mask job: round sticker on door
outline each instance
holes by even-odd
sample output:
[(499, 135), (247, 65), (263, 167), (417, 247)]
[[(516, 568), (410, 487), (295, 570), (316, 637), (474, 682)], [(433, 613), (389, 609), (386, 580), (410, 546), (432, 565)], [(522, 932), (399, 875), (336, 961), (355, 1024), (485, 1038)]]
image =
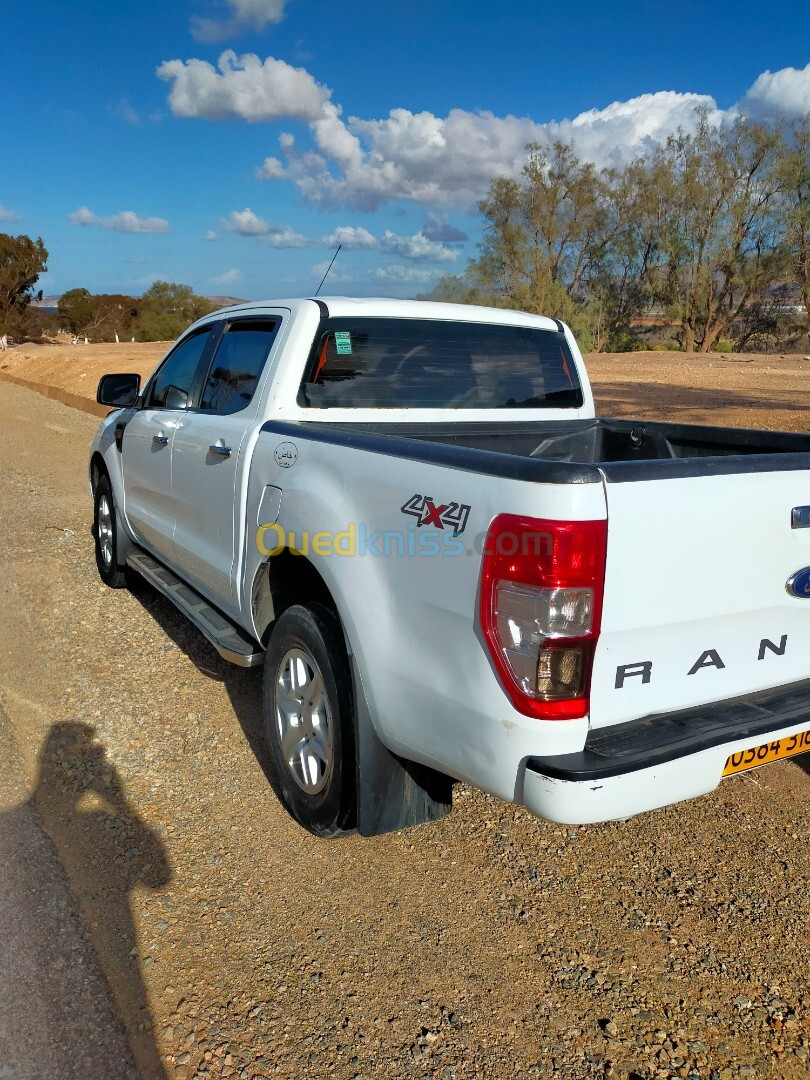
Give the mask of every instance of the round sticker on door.
[(277, 464), (283, 468), (289, 468), (293, 466), (297, 460), (298, 452), (295, 444), (288, 442), (283, 442), (276, 447), (274, 453), (274, 457)]

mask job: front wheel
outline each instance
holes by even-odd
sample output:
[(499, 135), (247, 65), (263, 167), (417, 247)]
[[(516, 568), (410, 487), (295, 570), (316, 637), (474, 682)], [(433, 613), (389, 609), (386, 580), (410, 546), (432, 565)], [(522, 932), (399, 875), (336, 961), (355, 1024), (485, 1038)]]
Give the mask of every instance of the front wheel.
[(109, 479), (106, 475), (101, 475), (96, 486), (94, 505), (94, 520), (95, 556), (99, 573), (103, 581), (111, 588), (124, 588), (127, 583), (126, 573), (118, 564), (118, 548), (117, 525), (114, 500)]
[(332, 837), (353, 830), (356, 821), (355, 801), (353, 699), (347, 654), (339, 620), (331, 610), (318, 604), (289, 607), (276, 622), (269, 639), (264, 668), (264, 720), (274, 789), (294, 819), (315, 835)]

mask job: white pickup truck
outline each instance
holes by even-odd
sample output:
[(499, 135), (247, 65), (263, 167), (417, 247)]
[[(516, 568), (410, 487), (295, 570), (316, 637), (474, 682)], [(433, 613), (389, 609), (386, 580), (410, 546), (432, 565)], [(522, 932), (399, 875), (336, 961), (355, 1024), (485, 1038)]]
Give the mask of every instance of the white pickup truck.
[(324, 837), (355, 829), (366, 836), (437, 817), (449, 809), (453, 779), (466, 781), (556, 822), (586, 823), (624, 817), (713, 790), (723, 776), (810, 749), (810, 438), (800, 435), (596, 418), (588, 378), (571, 330), (555, 320), (509, 311), (416, 302), (330, 298), (255, 303), (222, 310), (195, 323), (174, 345), (141, 390), (138, 375), (105, 375), (97, 399), (113, 409), (95, 434), (90, 461), (98, 568), (105, 583), (120, 588), (134, 570), (168, 597), (230, 662), (264, 666), (264, 720), (274, 787), (293, 817)]

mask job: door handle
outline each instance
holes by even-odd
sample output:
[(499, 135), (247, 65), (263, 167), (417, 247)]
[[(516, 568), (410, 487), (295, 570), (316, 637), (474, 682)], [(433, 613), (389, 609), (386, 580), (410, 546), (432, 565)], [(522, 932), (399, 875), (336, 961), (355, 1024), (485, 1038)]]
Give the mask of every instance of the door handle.
[(231, 453), (231, 448), (218, 443), (219, 444), (213, 444), (209, 446), (209, 452), (215, 455), (223, 457), (229, 457)]
[(160, 446), (167, 446), (169, 439), (162, 433), (153, 436), (152, 440), (153, 444)]

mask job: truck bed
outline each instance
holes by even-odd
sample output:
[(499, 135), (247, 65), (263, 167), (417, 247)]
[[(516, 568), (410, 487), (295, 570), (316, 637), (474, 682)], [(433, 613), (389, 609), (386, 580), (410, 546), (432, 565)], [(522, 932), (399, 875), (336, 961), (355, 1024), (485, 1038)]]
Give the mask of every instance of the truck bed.
[(810, 435), (710, 426), (605, 418), (591, 420), (479, 423), (456, 422), (443, 428), (438, 423), (317, 423), (291, 424), (269, 421), (265, 430), (344, 445), (504, 477), (552, 483), (575, 483), (620, 482), (661, 478), (780, 471), (810, 468)]

